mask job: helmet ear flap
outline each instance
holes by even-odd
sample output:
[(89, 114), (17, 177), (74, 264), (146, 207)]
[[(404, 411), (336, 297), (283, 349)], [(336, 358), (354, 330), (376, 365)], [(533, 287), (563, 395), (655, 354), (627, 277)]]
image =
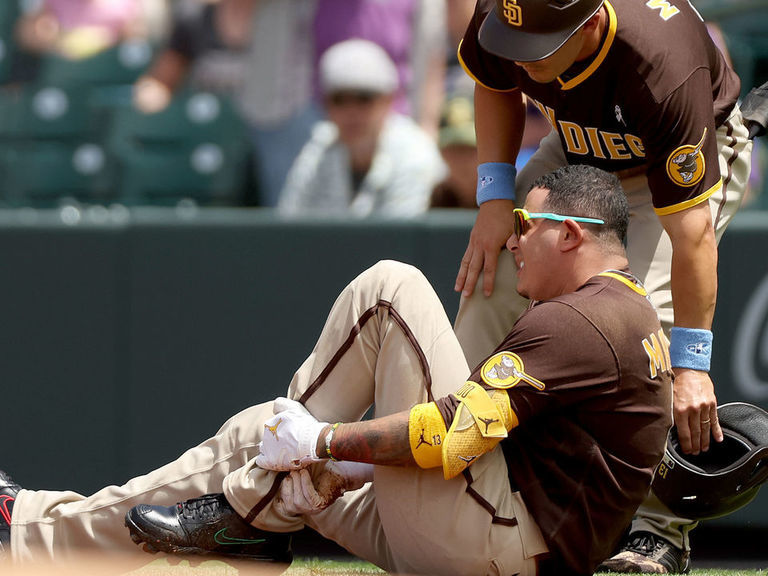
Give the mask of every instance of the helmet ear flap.
[(680, 448), (675, 427), (670, 432), (664, 457), (657, 469), (652, 486), (653, 493), (674, 513), (682, 517), (699, 520), (724, 516), (748, 504), (757, 494), (760, 487), (768, 478), (768, 413), (756, 406), (739, 402), (718, 407), (718, 417), (723, 430), (724, 440), (720, 443), (712, 443), (709, 450), (698, 455), (684, 454)]

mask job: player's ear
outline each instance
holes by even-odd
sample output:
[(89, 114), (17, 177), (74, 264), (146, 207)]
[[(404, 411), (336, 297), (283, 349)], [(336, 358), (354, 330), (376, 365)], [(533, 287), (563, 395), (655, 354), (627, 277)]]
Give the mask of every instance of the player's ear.
[(588, 33), (598, 27), (598, 25), (600, 18), (600, 9), (595, 14), (588, 19), (582, 26), (582, 32)]
[(560, 234), (559, 241), (561, 251), (565, 252), (576, 248), (581, 245), (584, 239), (584, 229), (576, 222), (567, 218), (563, 223)]

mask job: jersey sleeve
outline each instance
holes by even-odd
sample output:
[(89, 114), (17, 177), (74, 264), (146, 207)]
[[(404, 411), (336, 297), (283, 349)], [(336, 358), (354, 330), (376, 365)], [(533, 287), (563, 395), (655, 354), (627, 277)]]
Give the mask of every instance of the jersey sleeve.
[(489, 89), (499, 91), (508, 91), (518, 88), (511, 69), (516, 66), (512, 62), (493, 55), (483, 50), (478, 41), (478, 32), (483, 21), (494, 5), (493, 1), (479, 0), (476, 5), (474, 14), (470, 22), (458, 49), (458, 59), (465, 72), (477, 83)]
[[(511, 406), (520, 424), (547, 413), (562, 410), (603, 393), (608, 394), (614, 391), (619, 380), (619, 364), (613, 349), (597, 328), (580, 313), (566, 304), (555, 301), (549, 301), (535, 306), (520, 318), (510, 334), (496, 351), (474, 371), (470, 379), (488, 388), (506, 388)], [(451, 425), (459, 401), (452, 394), (436, 402), (447, 425)]]
[(655, 211), (660, 215), (675, 213), (705, 201), (721, 186), (716, 129), (712, 104), (712, 88), (708, 73), (704, 68), (694, 71), (683, 84), (655, 106), (649, 106), (648, 116), (640, 124), (646, 128), (642, 137), (648, 156), (648, 180)]
[[(510, 385), (507, 389), (511, 406), (521, 424), (544, 413), (562, 410), (601, 393), (611, 393), (619, 380), (619, 363), (611, 346), (597, 328), (579, 312), (566, 304), (556, 301), (548, 301), (535, 306), (522, 316), (502, 346), (473, 374), (472, 379), (489, 386)], [(500, 376), (504, 376), (504, 363), (514, 365), (511, 379), (495, 380)], [(504, 355), (511, 356), (505, 362)]]

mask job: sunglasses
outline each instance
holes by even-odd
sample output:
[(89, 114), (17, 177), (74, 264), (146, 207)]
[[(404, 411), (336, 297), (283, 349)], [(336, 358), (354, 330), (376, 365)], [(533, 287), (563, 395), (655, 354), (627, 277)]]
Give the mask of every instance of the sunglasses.
[(365, 91), (345, 90), (343, 91), (333, 92), (326, 97), (327, 102), (331, 105), (338, 107), (346, 106), (351, 104), (356, 105), (368, 105), (381, 96), (381, 94)]
[(572, 220), (576, 222), (595, 224), (605, 224), (604, 220), (595, 218), (584, 217), (564, 215), (553, 213), (530, 213), (526, 210), (521, 208), (516, 208), (514, 211), (514, 234), (519, 238), (527, 231), (528, 227), (527, 222), (533, 219), (545, 219), (560, 222), (567, 220)]

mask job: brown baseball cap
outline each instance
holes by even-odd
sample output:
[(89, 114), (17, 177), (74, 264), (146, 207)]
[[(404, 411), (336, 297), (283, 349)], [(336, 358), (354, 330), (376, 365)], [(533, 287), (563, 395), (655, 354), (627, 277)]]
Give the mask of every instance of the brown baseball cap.
[(478, 38), (481, 47), (491, 53), (506, 59), (523, 62), (541, 60), (553, 54), (602, 6), (604, 0), (496, 0), (494, 9), (487, 15), (480, 28)]

